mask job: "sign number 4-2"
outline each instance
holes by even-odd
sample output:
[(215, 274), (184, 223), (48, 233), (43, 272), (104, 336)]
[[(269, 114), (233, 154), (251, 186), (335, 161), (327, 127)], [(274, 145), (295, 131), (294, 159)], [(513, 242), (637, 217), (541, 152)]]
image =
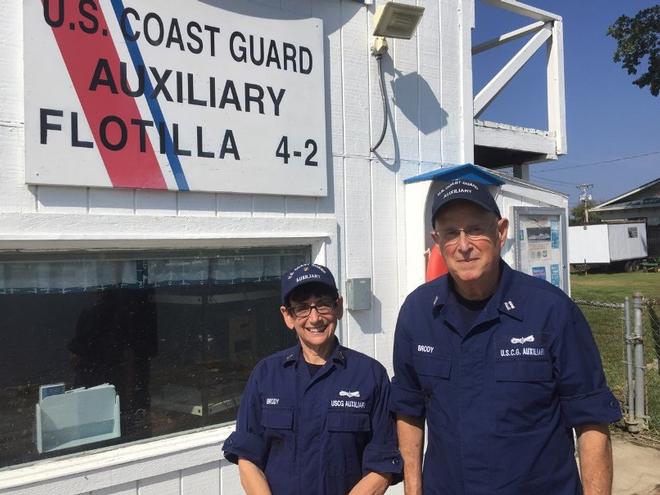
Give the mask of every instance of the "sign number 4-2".
[[(288, 138), (287, 136), (283, 136), (278, 145), (275, 155), (277, 157), (282, 158), (285, 164), (289, 163), (289, 158), (293, 155), (294, 158), (301, 157), (303, 152), (296, 150), (289, 154)], [(305, 165), (310, 166), (318, 166), (318, 162), (313, 159), (317, 152), (317, 144), (315, 140), (311, 139), (306, 139), (304, 147), (308, 153), (305, 161)]]

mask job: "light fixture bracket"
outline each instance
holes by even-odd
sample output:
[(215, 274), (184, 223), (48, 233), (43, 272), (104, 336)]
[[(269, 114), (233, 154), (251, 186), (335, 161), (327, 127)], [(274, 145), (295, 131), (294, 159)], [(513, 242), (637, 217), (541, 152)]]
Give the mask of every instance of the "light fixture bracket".
[(371, 48), (371, 52), (372, 56), (377, 57), (382, 57), (388, 50), (388, 46), (387, 39), (382, 36), (375, 36)]

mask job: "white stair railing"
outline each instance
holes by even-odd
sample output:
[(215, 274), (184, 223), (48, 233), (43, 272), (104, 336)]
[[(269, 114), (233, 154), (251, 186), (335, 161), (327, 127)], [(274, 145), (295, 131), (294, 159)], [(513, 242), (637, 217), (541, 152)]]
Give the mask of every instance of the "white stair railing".
[(562, 17), (514, 0), (481, 0), (486, 3), (518, 14), (533, 19), (535, 22), (472, 47), (473, 56), (529, 34), (534, 34), (529, 40), (474, 97), (474, 117), (478, 118), (487, 108), (520, 70), (543, 45), (547, 45), (547, 64), (546, 68), (547, 94), (548, 132), (555, 138), (556, 154), (566, 154), (565, 88), (564, 83), (563, 45)]

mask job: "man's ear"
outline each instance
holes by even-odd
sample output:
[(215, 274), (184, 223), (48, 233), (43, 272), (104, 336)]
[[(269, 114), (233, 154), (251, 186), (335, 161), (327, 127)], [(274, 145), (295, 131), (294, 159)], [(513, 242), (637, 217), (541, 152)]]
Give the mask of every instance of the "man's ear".
[(337, 319), (340, 320), (343, 316), (343, 297), (339, 296), (336, 303), (335, 310), (335, 314)]
[(507, 237), (509, 222), (507, 218), (501, 218), (498, 222), (497, 228), (498, 236), (498, 241), (501, 249), (503, 247), (506, 241)]
[(294, 329), (294, 322), (295, 318), (290, 314), (288, 309), (284, 306), (282, 306), (284, 305), (280, 306), (280, 311), (282, 315), (284, 321), (287, 327), (292, 330)]

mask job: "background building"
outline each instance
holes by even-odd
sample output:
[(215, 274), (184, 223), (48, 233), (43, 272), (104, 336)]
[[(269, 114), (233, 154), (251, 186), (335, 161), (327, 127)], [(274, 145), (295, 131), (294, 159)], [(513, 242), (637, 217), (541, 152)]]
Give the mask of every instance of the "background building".
[(604, 222), (631, 221), (646, 221), (649, 256), (660, 256), (660, 178), (659, 178), (593, 207), (591, 211), (597, 212)]

